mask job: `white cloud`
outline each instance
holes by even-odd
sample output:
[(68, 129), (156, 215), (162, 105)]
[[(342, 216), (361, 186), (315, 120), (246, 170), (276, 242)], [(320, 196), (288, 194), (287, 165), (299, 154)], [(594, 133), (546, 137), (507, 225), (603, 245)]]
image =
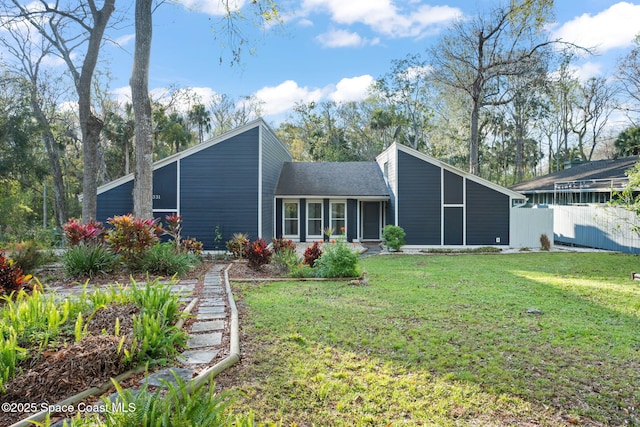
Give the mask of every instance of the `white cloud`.
[[(220, 0), (182, 0), (178, 3), (190, 10), (201, 12), (214, 16), (224, 16), (227, 12), (227, 11), (223, 4), (224, 2)], [(237, 10), (242, 8), (245, 4), (245, 0), (229, 0), (228, 2), (230, 10)]]
[(119, 37), (112, 41), (116, 44), (116, 45), (122, 47), (127, 45), (132, 41), (135, 39), (135, 33), (131, 33)]
[(360, 47), (368, 42), (355, 32), (351, 32), (344, 30), (332, 30), (316, 37), (316, 39), (322, 46), (331, 48), (342, 47)]
[(329, 100), (337, 102), (347, 102), (364, 100), (368, 95), (368, 89), (375, 79), (369, 75), (364, 75), (351, 78), (343, 78), (336, 84), (331, 84), (321, 88), (310, 88), (305, 86), (301, 86), (296, 82), (292, 80), (287, 80), (276, 86), (265, 87), (254, 93), (255, 97), (263, 102), (262, 111), (265, 116), (274, 116), (289, 111), (298, 103), (319, 102), (323, 100)]
[(578, 66), (571, 66), (570, 69), (572, 72), (572, 74), (582, 81), (584, 81), (590, 78), (598, 76), (602, 74), (602, 64), (593, 62), (586, 62)]
[(254, 94), (256, 98), (263, 102), (262, 109), (265, 116), (280, 114), (294, 107), (296, 103), (302, 102), (307, 103), (313, 101), (318, 101), (326, 95), (326, 89), (311, 89), (307, 87), (300, 87), (294, 80), (287, 80), (276, 86), (265, 87), (259, 90)]
[(369, 75), (363, 75), (358, 77), (348, 78), (344, 78), (337, 83), (335, 87), (335, 91), (329, 95), (329, 98), (338, 103), (343, 102), (359, 101), (363, 100), (368, 96), (370, 88), (374, 81), (373, 77)]
[(343, 25), (362, 24), (369, 26), (373, 31), (391, 37), (415, 37), (429, 31), (433, 31), (433, 27), (439, 27), (463, 15), (460, 9), (447, 6), (439, 6), (419, 5), (412, 1), (400, 8), (391, 0), (304, 0), (300, 15), (305, 16), (314, 13), (328, 13), (334, 23)]
[(112, 94), (120, 104), (128, 103), (132, 103), (131, 90), (130, 86), (125, 86), (123, 87), (117, 88), (113, 90), (112, 89)]
[(574, 43), (583, 47), (594, 48), (601, 54), (611, 49), (630, 46), (639, 29), (640, 15), (640, 4), (634, 4), (627, 2), (620, 2), (595, 15), (584, 14), (575, 18), (552, 31), (553, 38), (559, 38), (565, 41)]

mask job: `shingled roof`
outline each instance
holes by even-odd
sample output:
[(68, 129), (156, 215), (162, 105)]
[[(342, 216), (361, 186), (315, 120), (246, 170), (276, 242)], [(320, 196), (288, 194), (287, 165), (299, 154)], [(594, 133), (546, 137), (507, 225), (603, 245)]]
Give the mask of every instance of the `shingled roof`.
[[(578, 165), (511, 186), (510, 189), (522, 193), (554, 192), (554, 184), (565, 182), (574, 182), (598, 180), (626, 180), (625, 172), (640, 160), (638, 156), (627, 157), (611, 160), (598, 160)], [(602, 188), (609, 188), (611, 185), (603, 185)]]
[(385, 199), (389, 199), (389, 191), (380, 168), (376, 162), (288, 162), (283, 166), (275, 194), (279, 196), (311, 196), (334, 197), (377, 197)]

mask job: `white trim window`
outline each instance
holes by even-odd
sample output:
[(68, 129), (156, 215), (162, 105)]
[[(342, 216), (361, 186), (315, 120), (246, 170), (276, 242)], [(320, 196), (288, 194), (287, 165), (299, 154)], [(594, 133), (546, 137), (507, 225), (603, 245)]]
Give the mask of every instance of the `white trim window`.
[(323, 202), (321, 201), (312, 200), (307, 202), (307, 237), (314, 239), (321, 239), (323, 234)]
[(346, 227), (347, 226), (346, 219), (346, 202), (330, 202), (330, 222), (333, 232), (333, 234), (338, 235), (342, 234), (346, 235), (347, 232)]
[(285, 237), (292, 238), (299, 238), (299, 202), (295, 201), (283, 201), (283, 233)]

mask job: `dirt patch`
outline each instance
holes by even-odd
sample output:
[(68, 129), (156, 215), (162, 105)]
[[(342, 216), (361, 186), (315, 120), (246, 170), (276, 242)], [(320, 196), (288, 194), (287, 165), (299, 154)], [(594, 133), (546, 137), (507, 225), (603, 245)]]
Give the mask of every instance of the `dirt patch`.
[(229, 277), (237, 279), (258, 279), (284, 277), (283, 271), (272, 264), (268, 264), (256, 269), (249, 267), (247, 261), (241, 260), (232, 262), (231, 268), (229, 270)]

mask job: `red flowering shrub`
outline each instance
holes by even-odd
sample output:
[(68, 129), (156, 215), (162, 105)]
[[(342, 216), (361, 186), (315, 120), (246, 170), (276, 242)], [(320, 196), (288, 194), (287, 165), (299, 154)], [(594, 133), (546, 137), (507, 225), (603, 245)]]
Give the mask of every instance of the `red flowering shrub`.
[(146, 251), (159, 241), (159, 236), (162, 232), (162, 228), (157, 225), (157, 219), (147, 219), (135, 218), (132, 214), (117, 216), (108, 219), (108, 223), (114, 227), (107, 234), (107, 239), (113, 252), (120, 255), (127, 266), (131, 269), (135, 269), (138, 265)]
[(316, 261), (322, 254), (322, 249), (320, 246), (319, 242), (315, 241), (313, 245), (307, 248), (304, 253), (304, 258), (303, 262), (311, 267), (314, 267)]
[(269, 263), (271, 259), (272, 253), (267, 244), (265, 240), (261, 238), (247, 244), (244, 251), (246, 258), (247, 258), (249, 267), (256, 269), (258, 269), (262, 266)]
[(94, 220), (92, 220), (88, 223), (84, 224), (77, 219), (71, 218), (63, 227), (63, 231), (68, 244), (71, 248), (80, 244), (100, 244), (104, 242), (105, 230), (102, 223)]
[(277, 238), (279, 239), (272, 238), (272, 242), (273, 252), (277, 253), (285, 250), (288, 249), (295, 251), (296, 247), (295, 243), (291, 240), (290, 239), (286, 239), (283, 237)]
[(4, 251), (0, 251), (0, 294), (8, 294), (14, 291), (18, 291), (24, 288), (28, 284), (31, 279), (31, 275), (24, 275), (21, 268), (14, 263), (14, 261), (6, 257)]

